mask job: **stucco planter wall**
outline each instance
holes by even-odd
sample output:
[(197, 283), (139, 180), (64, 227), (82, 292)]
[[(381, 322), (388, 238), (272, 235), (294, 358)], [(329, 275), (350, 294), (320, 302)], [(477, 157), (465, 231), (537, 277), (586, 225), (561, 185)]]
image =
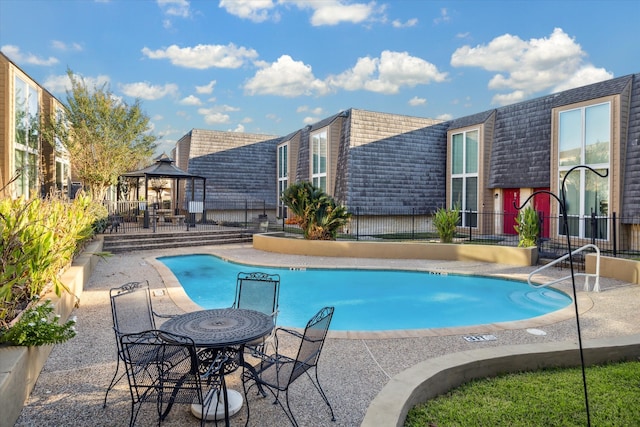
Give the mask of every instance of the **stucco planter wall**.
[[(628, 259), (600, 256), (600, 276), (612, 278), (635, 284), (640, 284), (640, 262)], [(595, 274), (597, 256), (594, 254), (587, 254), (585, 257), (585, 272), (591, 274)]]
[(531, 266), (537, 262), (537, 248), (533, 247), (525, 248), (519, 248), (502, 246), (463, 244), (449, 244), (418, 242), (318, 241), (284, 237), (282, 233), (253, 234), (253, 248), (276, 253), (331, 257), (376, 258), (397, 259), (418, 259), (441, 260), (476, 261), (496, 263), (519, 266)]
[[(10, 427), (14, 425), (22, 410), (24, 403), (30, 394), (35, 384), (39, 374), (53, 348), (52, 344), (36, 347), (0, 346), (0, 427)], [(61, 281), (70, 289), (71, 293), (63, 293), (59, 299), (52, 291), (42, 297), (46, 299), (51, 299), (55, 308), (55, 312), (64, 320), (68, 319), (83, 291), (84, 286), (89, 279), (93, 270), (99, 259), (98, 253), (102, 251), (102, 239), (97, 239), (88, 245), (83, 252), (61, 276)]]
[[(581, 366), (579, 351), (574, 342), (557, 342), (553, 343), (516, 345), (474, 350), (450, 354), (426, 360), (394, 376), (384, 387), (371, 403), (360, 427), (396, 426), (402, 427), (408, 412), (412, 407), (433, 398), (474, 379), (490, 377), (503, 373), (537, 370), (545, 368)], [(585, 365), (590, 365), (613, 362), (636, 360), (640, 347), (640, 334), (616, 338), (604, 338), (587, 341), (584, 346)]]

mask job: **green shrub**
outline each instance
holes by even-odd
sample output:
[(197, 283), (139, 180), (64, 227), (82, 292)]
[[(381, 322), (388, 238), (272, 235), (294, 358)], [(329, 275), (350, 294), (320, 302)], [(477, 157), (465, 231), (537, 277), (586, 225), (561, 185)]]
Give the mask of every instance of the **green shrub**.
[(94, 234), (94, 225), (103, 211), (94, 205), (90, 198), (80, 195), (71, 202), (55, 198), (27, 200), (23, 198), (14, 199), (6, 198), (0, 201), (0, 327), (12, 320), (29, 302), (40, 295), (47, 286), (52, 285), (56, 294), (60, 295), (65, 288), (58, 276), (71, 262), (74, 256)]
[(539, 218), (537, 213), (531, 206), (527, 206), (525, 209), (520, 211), (516, 219), (516, 225), (514, 225), (514, 230), (518, 233), (519, 239), (518, 247), (525, 247), (536, 246), (539, 234)]
[(436, 211), (433, 221), (435, 227), (442, 243), (451, 243), (455, 234), (457, 226), (460, 220), (460, 212), (458, 208), (449, 209), (441, 208)]
[(56, 344), (64, 342), (72, 338), (76, 335), (75, 327), (76, 321), (74, 317), (62, 324), (59, 323), (60, 315), (53, 315), (54, 309), (49, 299), (41, 304), (24, 312), (18, 321), (9, 329), (5, 332), (0, 334), (0, 343), (5, 342), (12, 345), (27, 346), (35, 346), (49, 344)]
[(293, 222), (298, 224), (303, 231), (305, 239), (314, 240), (335, 240), (339, 229), (346, 225), (351, 215), (343, 206), (337, 204), (333, 198), (320, 189), (314, 186), (309, 182), (301, 182), (289, 186), (283, 193), (281, 199), (289, 209), (294, 219)]

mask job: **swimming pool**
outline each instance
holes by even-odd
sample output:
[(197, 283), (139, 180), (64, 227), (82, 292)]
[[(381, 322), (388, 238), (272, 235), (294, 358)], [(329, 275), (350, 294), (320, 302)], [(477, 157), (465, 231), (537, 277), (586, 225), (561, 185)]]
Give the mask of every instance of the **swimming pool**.
[(304, 327), (309, 318), (325, 305), (337, 307), (330, 328), (337, 331), (373, 331), (438, 328), (475, 325), (526, 319), (549, 313), (568, 306), (572, 300), (566, 294), (550, 288), (533, 288), (524, 282), (485, 277), (396, 270), (323, 269), (275, 268), (234, 263), (212, 255), (198, 254), (156, 258), (171, 270), (192, 300), (203, 308), (229, 307), (233, 304), (237, 273), (258, 271), (281, 275), (278, 324), (282, 326)]

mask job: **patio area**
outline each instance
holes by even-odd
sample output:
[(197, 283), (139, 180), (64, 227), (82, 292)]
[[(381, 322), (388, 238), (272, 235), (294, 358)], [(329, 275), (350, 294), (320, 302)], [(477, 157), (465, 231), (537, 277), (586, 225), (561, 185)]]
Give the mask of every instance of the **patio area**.
[[(465, 274), (497, 274), (525, 280), (532, 269), (477, 262), (332, 258), (293, 256), (257, 251), (250, 245), (210, 246), (118, 254), (100, 261), (82, 295), (80, 306), (76, 309), (78, 336), (66, 343), (55, 346), (15, 426), (123, 426), (129, 423), (130, 397), (126, 378), (119, 382), (109, 395), (108, 407), (102, 408), (104, 393), (115, 370), (117, 356), (109, 303), (109, 289), (130, 281), (148, 279), (152, 290), (165, 290), (153, 298), (154, 310), (167, 314), (183, 314), (185, 306), (172, 276), (156, 267), (154, 257), (193, 253), (210, 253), (235, 261), (260, 265), (298, 267), (330, 267), (397, 268), (446, 271)], [(292, 409), (302, 426), (359, 426), (371, 402), (393, 376), (427, 359), (455, 352), (517, 344), (530, 344), (566, 341), (577, 343), (576, 323), (572, 307), (568, 310), (535, 319), (503, 325), (449, 329), (357, 334), (330, 333), (322, 353), (318, 370), (320, 380), (335, 412), (336, 422), (332, 422), (325, 405), (308, 380), (300, 379), (294, 384), (290, 393)], [(637, 314), (640, 310), (640, 286), (601, 277), (601, 293), (582, 292), (582, 277), (577, 279), (582, 340), (640, 334)], [(287, 417), (270, 398), (250, 397), (251, 425), (288, 425)], [(198, 420), (192, 416), (186, 405), (176, 405), (162, 425), (171, 426), (198, 425)], [(151, 426), (157, 423), (154, 405), (144, 405), (136, 425)], [(498, 339), (492, 341), (469, 342), (462, 337), (489, 332)], [(238, 371), (227, 379), (229, 388), (242, 390)], [(233, 426), (245, 425), (245, 407), (231, 420)], [(566, 276), (568, 271), (553, 268), (547, 271), (549, 278)], [(535, 335), (526, 331), (531, 327), (543, 330), (547, 335)], [(292, 342), (283, 342), (284, 351), (294, 351)], [(557, 287), (569, 293), (570, 283)]]

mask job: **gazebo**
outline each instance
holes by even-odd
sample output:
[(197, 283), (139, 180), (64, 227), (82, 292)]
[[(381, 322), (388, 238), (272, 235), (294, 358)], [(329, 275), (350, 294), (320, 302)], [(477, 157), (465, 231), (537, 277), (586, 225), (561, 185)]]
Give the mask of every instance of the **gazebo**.
[[(141, 179), (144, 179), (144, 200), (149, 202), (149, 181), (155, 179), (169, 179), (173, 181), (172, 190), (172, 196), (173, 215), (178, 215), (181, 213), (178, 204), (180, 201), (180, 180), (186, 180), (191, 182), (191, 195), (188, 206), (183, 206), (183, 212), (194, 213), (201, 212), (205, 205), (206, 191), (206, 178), (201, 176), (193, 175), (175, 166), (173, 159), (164, 154), (158, 158), (154, 164), (146, 168), (120, 175), (120, 177), (129, 180), (136, 179), (135, 192), (135, 196), (136, 200), (140, 200), (140, 196), (139, 192)], [(195, 201), (195, 188), (196, 180), (202, 180), (202, 197), (201, 204)], [(120, 198), (121, 191), (119, 187), (118, 192), (118, 198)], [(155, 206), (157, 210), (163, 206)], [(189, 200), (185, 196), (184, 201)], [(148, 223), (145, 219), (145, 227)]]

